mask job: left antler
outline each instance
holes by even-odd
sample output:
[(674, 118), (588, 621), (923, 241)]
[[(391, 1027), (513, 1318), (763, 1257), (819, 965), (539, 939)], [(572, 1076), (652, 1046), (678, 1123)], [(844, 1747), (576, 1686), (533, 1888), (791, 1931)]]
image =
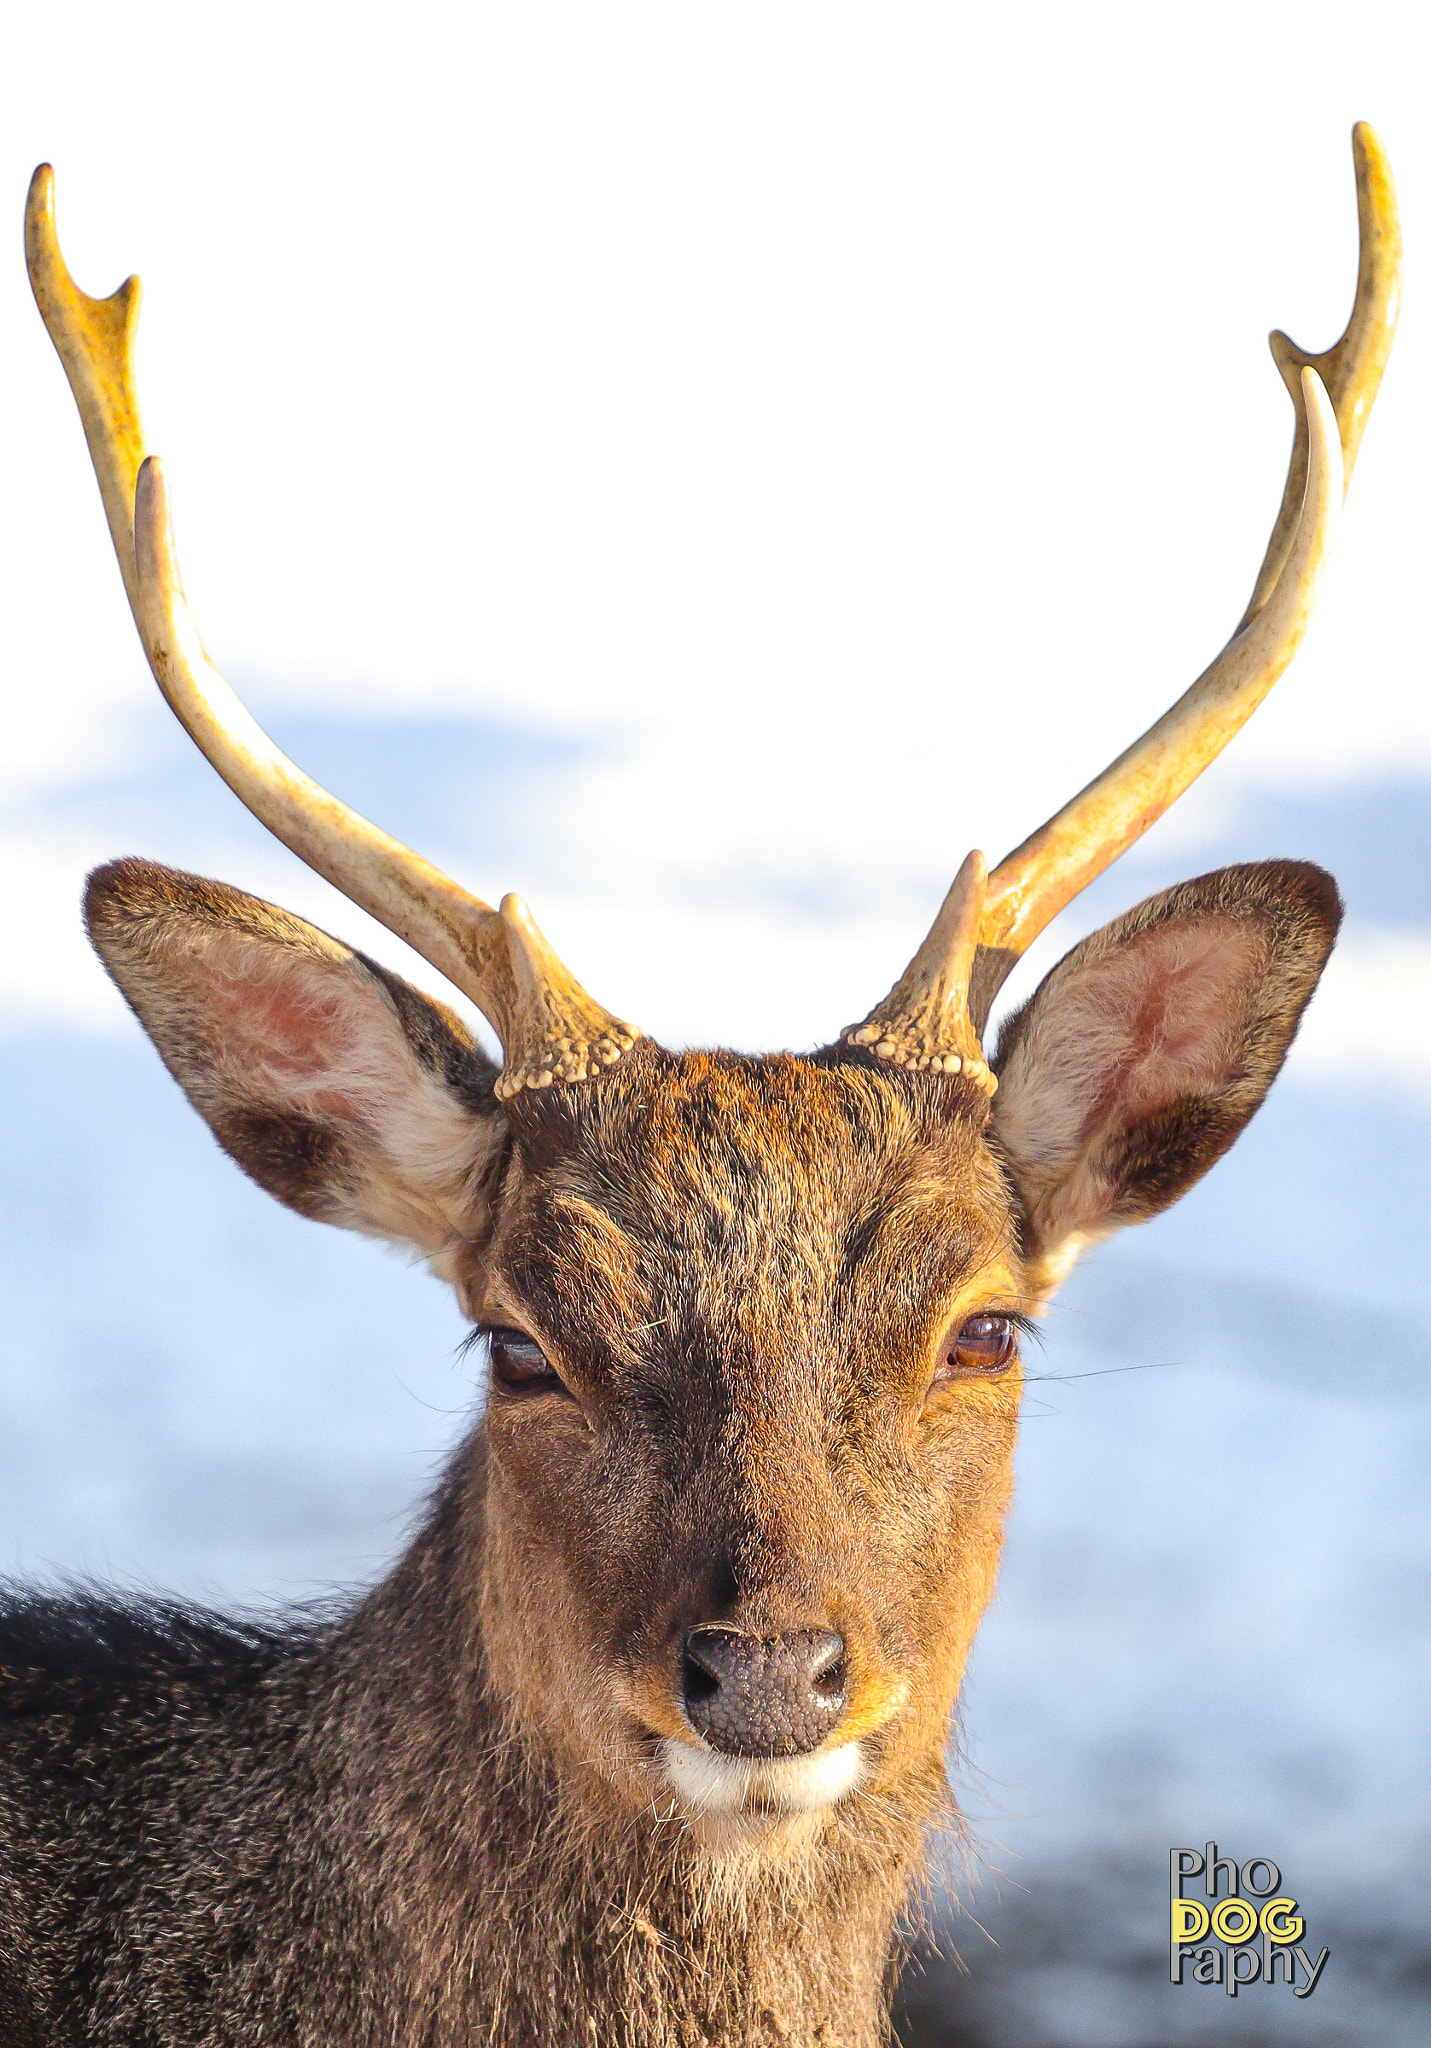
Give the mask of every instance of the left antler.
[[(1357, 292), (1347, 329), (1335, 345), (1320, 356), (1307, 355), (1279, 331), (1271, 337), (1272, 351), (1297, 405), (1296, 435), (1283, 500), (1251, 601), (1233, 638), (1205, 672), (1156, 724), (996, 868), (989, 879), (968, 986), (968, 1030), (981, 1033), (994, 997), (1021, 955), (1058, 912), (1160, 817), (1240, 729), (1290, 663), (1307, 629), (1329, 553), (1336, 517), (1394, 336), (1400, 294), (1401, 238), (1391, 174), (1376, 133), (1364, 122), (1352, 132), (1359, 201), (1360, 256)], [(922, 1015), (898, 1000), (917, 964), (925, 981), (939, 976), (945, 945), (962, 956), (966, 936), (950, 925), (947, 903), (911, 969), (870, 1021), (880, 1020), (884, 1035), (871, 1049), (888, 1057), (934, 1052)], [(847, 1040), (870, 1044), (863, 1027), (844, 1033)]]
[(146, 457), (132, 362), (141, 293), (134, 276), (107, 300), (93, 300), (77, 288), (62, 259), (54, 223), (52, 168), (42, 164), (32, 178), (26, 217), (26, 248), (34, 293), (77, 400), (130, 604), (153, 672), (168, 703), (207, 758), (242, 801), (290, 850), (414, 948), (477, 1004), (497, 1031), (506, 1059), (497, 1086), (500, 1095), (594, 1076), (628, 1050), (639, 1033), (590, 999), (548, 945), (519, 896), (508, 895), (495, 910), (343, 804), (300, 770), (269, 740), (210, 661), (187, 609), (174, 551), (165, 484), (157, 459)]

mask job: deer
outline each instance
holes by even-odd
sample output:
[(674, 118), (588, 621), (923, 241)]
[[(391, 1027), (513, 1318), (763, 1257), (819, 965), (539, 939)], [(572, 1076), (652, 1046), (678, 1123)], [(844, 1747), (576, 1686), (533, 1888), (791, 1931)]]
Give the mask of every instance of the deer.
[(486, 1350), (484, 1398), (396, 1564), (365, 1593), (303, 1613), (232, 1619), (159, 1598), (9, 1587), (0, 1603), (0, 2035), (11, 2048), (554, 2048), (871, 2048), (886, 2040), (901, 1939), (954, 1806), (945, 1761), (967, 1656), (998, 1571), (1028, 1329), (1083, 1250), (1174, 1203), (1235, 1141), (1273, 1084), (1333, 945), (1342, 908), (1331, 876), (1295, 858), (1229, 866), (1162, 891), (1072, 947), (983, 1047), (993, 1000), (1036, 935), (1181, 795), (1263, 701), (1304, 638), (1398, 313), (1401, 233), (1384, 149), (1365, 124), (1353, 131), (1361, 259), (1347, 330), (1321, 355), (1271, 337), (1296, 413), (1287, 486), (1250, 602), (1227, 646), (1144, 735), (993, 869), (971, 852), (904, 972), (866, 1016), (808, 1054), (666, 1049), (587, 994), (514, 893), (489, 906), (310, 780), (260, 729), (209, 660), (184, 601), (161, 462), (146, 449), (132, 364), (140, 285), (88, 298), (60, 255), (49, 166), (34, 174), (25, 229), (34, 293), (76, 398), (135, 623), (161, 693), (215, 770), (281, 843), (409, 945), (491, 1023), (499, 1064), (450, 1007), (308, 922), (224, 884), (126, 856), (90, 875), (84, 913), (98, 955), (177, 1083), (236, 1165), (292, 1211), (404, 1247), (452, 1287)]

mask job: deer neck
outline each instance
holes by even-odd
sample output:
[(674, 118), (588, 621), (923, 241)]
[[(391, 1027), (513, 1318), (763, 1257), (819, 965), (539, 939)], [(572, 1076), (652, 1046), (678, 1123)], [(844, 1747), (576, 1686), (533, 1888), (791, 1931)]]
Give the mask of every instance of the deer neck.
[[(872, 2047), (887, 2040), (887, 1995), (898, 1924), (921, 1874), (928, 1821), (944, 1797), (941, 1760), (903, 1803), (863, 1801), (787, 1853), (714, 1857), (695, 1848), (679, 1820), (614, 1815), (582, 1773), (511, 1721), (491, 1680), (481, 1617), (483, 1523), (480, 1436), (440, 1494), (427, 1526), (389, 1579), (364, 1604), (340, 1642), (341, 1806), (368, 1812), (359, 1887), (394, 1931), (395, 2041), (452, 2044), (486, 2038), (510, 2048), (585, 2041), (624, 2048)], [(393, 1800), (395, 1752), (401, 1750), (404, 1799)]]

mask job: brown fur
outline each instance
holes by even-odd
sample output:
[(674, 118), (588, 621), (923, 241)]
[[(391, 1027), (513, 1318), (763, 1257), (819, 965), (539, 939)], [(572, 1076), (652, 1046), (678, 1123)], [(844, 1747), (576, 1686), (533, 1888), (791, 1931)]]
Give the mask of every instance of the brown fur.
[[(1165, 1206), (1232, 1141), (1274, 1076), (1335, 932), (1336, 892), (1319, 872), (1288, 863), (1225, 871), (1148, 903), (1061, 962), (1004, 1035), (1000, 1096), (840, 1048), (809, 1058), (669, 1053), (647, 1041), (594, 1081), (494, 1102), (490, 1066), (442, 1008), (296, 919), (216, 886), (129, 861), (94, 877), (89, 910), (97, 945), (181, 1084), (238, 1162), (291, 1206), (416, 1245), (478, 1314), (530, 1333), (566, 1389), (492, 1394), (417, 1540), (386, 1582), (348, 1616), (256, 1658), (226, 1687), (221, 1653), (131, 1687), (94, 1737), (64, 1680), (16, 1680), (22, 1762), (0, 1773), (0, 1995), (41, 2040), (160, 2044), (604, 2044), (873, 2048), (881, 2039), (894, 1931), (945, 1803), (943, 1758), (965, 1658), (996, 1573), (1019, 1401), (1019, 1370), (932, 1383), (949, 1332), (972, 1312), (1032, 1307), (1083, 1241)], [(759, 1633), (837, 1628), (848, 1648), (848, 1706), (832, 1742), (859, 1742), (866, 1775), (844, 1798), (810, 1813), (712, 1813), (680, 1797), (662, 1772), (663, 1741), (694, 1745), (679, 1702), (685, 1631), (713, 1621)], [(127, 1740), (150, 1759), (137, 1774), (114, 1759)]]

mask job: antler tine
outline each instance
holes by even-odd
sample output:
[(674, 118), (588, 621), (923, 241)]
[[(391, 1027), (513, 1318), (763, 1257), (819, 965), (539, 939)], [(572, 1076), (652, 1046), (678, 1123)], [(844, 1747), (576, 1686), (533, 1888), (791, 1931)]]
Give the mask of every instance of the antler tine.
[(1193, 686), (1131, 747), (997, 867), (990, 882), (970, 1000), (972, 1020), (981, 1031), (996, 992), (1030, 943), (1062, 908), (1163, 814), (1239, 730), (1289, 664), (1306, 631), (1328, 556), (1336, 515), (1391, 345), (1400, 296), (1401, 238), (1390, 171), (1378, 139), (1366, 123), (1353, 130), (1360, 224), (1359, 280), (1352, 315), (1343, 337), (1321, 356), (1308, 356), (1279, 332), (1272, 337), (1272, 350), (1297, 405), (1296, 435), (1283, 502), (1251, 602), (1232, 640)]
[(144, 455), (144, 438), (133, 368), (133, 352), (142, 298), (141, 280), (131, 274), (107, 300), (92, 299), (74, 284), (60, 251), (54, 215), (54, 174), (48, 163), (34, 171), (26, 200), (25, 235), (27, 265), (34, 295), (77, 402), (131, 610), (137, 610), (133, 512), (137, 474)]
[(1358, 278), (1352, 311), (1342, 337), (1321, 355), (1304, 351), (1281, 330), (1272, 331), (1268, 344), (1293, 400), (1296, 416), (1293, 448), (1283, 498), (1254, 590), (1238, 631), (1265, 605), (1287, 559), (1305, 483), (1309, 430), (1301, 394), (1301, 371), (1312, 367), (1321, 378), (1336, 412), (1343, 455), (1344, 487), (1349, 485), (1362, 440), (1394, 340), (1401, 298), (1402, 236), (1391, 172), (1381, 140), (1369, 123), (1358, 122), (1352, 133), (1359, 227)]
[(478, 1005), (496, 1030), (506, 1055), (498, 1095), (596, 1075), (629, 1048), (639, 1033), (593, 1002), (551, 950), (519, 897), (508, 895), (497, 911), (335, 798), (291, 762), (263, 732), (210, 661), (188, 611), (175, 557), (166, 486), (159, 462), (145, 453), (132, 361), (141, 287), (131, 276), (109, 300), (91, 300), (71, 280), (60, 251), (54, 221), (52, 171), (41, 165), (32, 179), (26, 222), (27, 255), (36, 298), (76, 397), (136, 624), (159, 688), (189, 734), (236, 795), (290, 850), (414, 948)]

